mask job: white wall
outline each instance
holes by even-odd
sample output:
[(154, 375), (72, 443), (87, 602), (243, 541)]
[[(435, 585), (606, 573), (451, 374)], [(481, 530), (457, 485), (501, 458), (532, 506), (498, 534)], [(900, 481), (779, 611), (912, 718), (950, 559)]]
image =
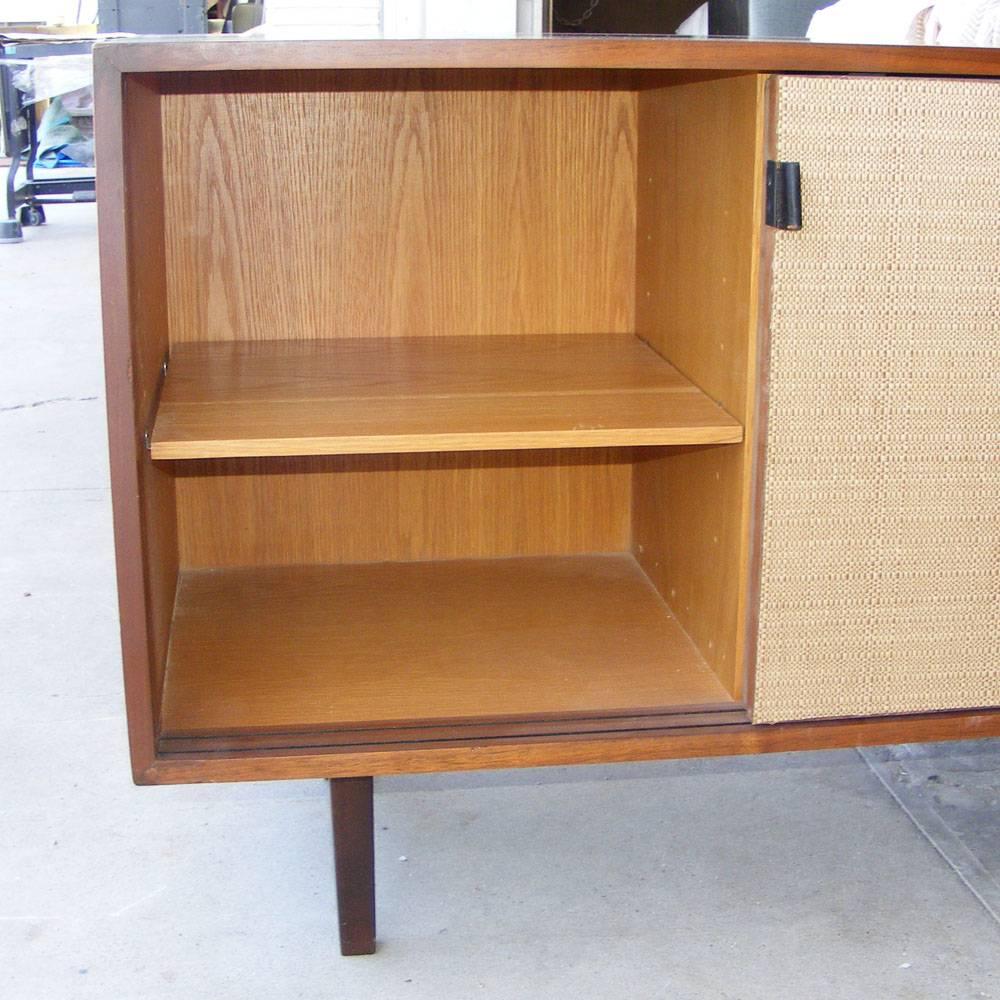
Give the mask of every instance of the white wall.
[[(388, 37), (408, 38), (483, 37), (505, 37), (517, 34), (519, 0), (265, 0), (265, 22), (268, 33), (289, 33), (349, 37), (373, 36), (383, 33)], [(522, 23), (526, 17), (522, 10)], [(526, 0), (520, 0), (522, 8)]]
[(302, 28), (321, 27), (332, 29), (334, 34), (346, 36), (377, 36), (380, 30), (382, 0), (265, 0), (265, 24), (270, 28), (298, 27)]
[[(425, 0), (383, 0), (383, 26), (386, 37), (424, 37), (435, 38), (458, 37), (508, 37), (518, 34), (518, 0)], [(521, 22), (531, 21), (533, 16), (522, 9)], [(525, 0), (521, 0), (520, 7), (525, 7)]]
[(427, 37), (498, 37), (515, 35), (517, 26), (517, 0), (496, 0), (489, 2), (470, 3), (465, 0), (424, 0), (426, 9), (425, 18), (425, 32)]
[[(376, 35), (383, 30), (388, 37), (500, 37), (536, 33), (541, 27), (542, 0), (265, 0), (266, 23), (277, 28), (324, 26), (344, 35)], [(0, 21), (27, 20), (54, 23), (76, 23), (79, 8), (81, 23), (91, 23), (96, 17), (98, 0), (4, 0), (0, 0)]]

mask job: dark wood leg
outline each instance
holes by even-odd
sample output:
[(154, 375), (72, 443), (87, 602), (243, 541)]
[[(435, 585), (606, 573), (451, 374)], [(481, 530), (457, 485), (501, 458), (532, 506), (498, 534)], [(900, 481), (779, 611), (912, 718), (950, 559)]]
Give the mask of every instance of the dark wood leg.
[(334, 779), (330, 780), (333, 824), (335, 868), (341, 954), (345, 956), (373, 954), (375, 950), (374, 820), (373, 813), (373, 779), (369, 777)]

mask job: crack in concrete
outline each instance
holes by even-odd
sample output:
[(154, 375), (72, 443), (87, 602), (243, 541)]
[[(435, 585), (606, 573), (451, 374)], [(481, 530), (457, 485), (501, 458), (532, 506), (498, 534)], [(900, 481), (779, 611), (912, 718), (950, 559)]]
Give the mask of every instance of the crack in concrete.
[(0, 407), (0, 412), (9, 412), (35, 408), (55, 403), (95, 401), (99, 398), (96, 396), (90, 396), (88, 397), (58, 397), (31, 402), (18, 404), (11, 406)]
[(858, 754), (899, 807), (992, 918), (1000, 925), (1000, 885), (990, 872), (928, 799), (925, 789), (921, 785), (902, 786), (892, 780), (892, 767), (897, 761), (881, 762), (871, 748), (855, 748)]

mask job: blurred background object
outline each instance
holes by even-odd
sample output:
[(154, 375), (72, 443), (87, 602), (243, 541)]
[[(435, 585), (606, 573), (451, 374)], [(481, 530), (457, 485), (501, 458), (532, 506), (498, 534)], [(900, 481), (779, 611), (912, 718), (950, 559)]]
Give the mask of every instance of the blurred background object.
[(208, 29), (207, 9), (205, 0), (99, 0), (99, 25), (102, 33), (121, 32), (156, 34), (205, 33)]
[(781, 39), (807, 38), (822, 42), (1000, 46), (1000, 0), (838, 0), (544, 0), (285, 0), (0, 0), (0, 31), (4, 23), (47, 32), (99, 23), (101, 33), (184, 34), (212, 32), (243, 32), (256, 28), (270, 37), (415, 38), (539, 36), (544, 33), (721, 36)]
[(0, 213), (0, 244), (21, 242), (24, 227), (40, 226), (46, 222), (45, 206), (93, 201), (95, 197), (92, 71), (90, 52), (95, 36), (93, 26), (29, 26), (16, 33), (0, 25), (0, 120), (5, 152), (3, 209)]
[(815, 13), (808, 31), (808, 38), (812, 41), (878, 44), (919, 44), (1000, 47), (1000, 0), (944, 0), (931, 4), (924, 0), (884, 0), (878, 5), (865, 0), (841, 0)]
[(785, 38), (805, 38), (812, 14), (830, 0), (711, 0), (704, 4), (696, 0), (551, 0), (551, 26), (555, 33), (618, 34), (680, 34)]
[(230, 8), (230, 21), (233, 33), (242, 33), (261, 24), (263, 20), (264, 12), (263, 0), (258, 1), (254, 0), (248, 0), (248, 2), (234, 3)]
[(794, 0), (689, 0), (550, 0), (548, 21), (554, 33), (605, 34), (669, 34), (727, 36), (780, 39), (808, 38), (814, 41), (860, 44), (923, 44), (981, 46), (1000, 46), (1000, 0), (941, 0), (935, 4), (922, 0)]

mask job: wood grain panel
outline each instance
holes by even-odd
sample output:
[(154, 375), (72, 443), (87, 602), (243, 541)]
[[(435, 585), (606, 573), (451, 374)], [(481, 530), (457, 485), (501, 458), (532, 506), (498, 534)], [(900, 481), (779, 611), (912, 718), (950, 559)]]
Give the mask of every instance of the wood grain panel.
[(701, 650), (735, 698), (741, 697), (738, 601), (743, 582), (739, 568), (742, 453), (737, 445), (720, 450), (696, 448), (659, 451), (636, 460), (633, 481), (633, 545), (636, 556), (680, 621), (688, 628)]
[(637, 332), (706, 393), (745, 423), (744, 444), (728, 448), (682, 449), (635, 463), (633, 540), (637, 557), (727, 688), (737, 698), (745, 697), (744, 619), (751, 530), (750, 478), (754, 443), (758, 238), (760, 219), (763, 79), (752, 76), (739, 76), (640, 92), (640, 126), (637, 291)]
[(398, 74), (385, 76), (382, 90), (323, 90), (184, 93), (164, 96), (163, 128), (166, 187), (170, 325), (172, 341), (392, 336), (629, 332), (633, 327), (636, 96), (625, 89), (601, 89), (602, 76), (595, 74), (590, 89), (560, 87), (486, 90), (480, 73), (476, 89), (462, 89), (463, 81), (423, 74), (414, 90)]
[(125, 130), (130, 139), (125, 151), (125, 199), (129, 205), (126, 253), (130, 274), (130, 323), (132, 330), (131, 381), (135, 405), (136, 434), (133, 438), (135, 460), (138, 465), (143, 525), (144, 569), (149, 625), (152, 708), (158, 718), (178, 570), (178, 551), (174, 478), (152, 462), (143, 435), (151, 427), (162, 381), (162, 365), (168, 351), (163, 183), (162, 171), (153, 166), (161, 161), (160, 124), (161, 99), (148, 80), (128, 80), (125, 86)]
[(173, 626), (163, 708), (163, 733), (249, 732), (377, 722), (517, 716), (527, 713), (620, 711), (727, 702), (727, 694), (630, 555), (601, 555), (536, 559), (489, 560), (203, 571), (181, 575)]
[(144, 431), (151, 426), (161, 379), (161, 367), (168, 350), (160, 109), (161, 98), (153, 78), (138, 76), (123, 80), (110, 73), (100, 81), (102, 104), (98, 141), (102, 159), (100, 232), (106, 375), (118, 583), (125, 676), (135, 762), (150, 756), (160, 699), (178, 567), (173, 475), (153, 464), (143, 442)]
[(156, 734), (153, 704), (154, 685), (145, 581), (146, 572), (137, 456), (141, 431), (131, 377), (133, 344), (129, 301), (131, 289), (126, 254), (128, 226), (125, 206), (126, 170), (122, 134), (125, 124), (123, 80), (110, 61), (95, 57), (95, 99), (102, 111), (95, 124), (95, 142), (102, 158), (102, 169), (96, 183), (102, 206), (99, 219), (101, 297), (109, 446), (120, 632), (129, 741), (133, 775), (139, 781), (154, 759)]
[(187, 568), (570, 554), (627, 551), (630, 537), (631, 468), (628, 453), (611, 450), (554, 451), (370, 456), (311, 459), (229, 460), (178, 463), (177, 499), (182, 564)]
[(581, 336), (407, 338), (184, 344), (175, 346), (151, 441), (153, 459), (437, 451), (739, 441), (742, 427), (646, 345), (631, 335)]

